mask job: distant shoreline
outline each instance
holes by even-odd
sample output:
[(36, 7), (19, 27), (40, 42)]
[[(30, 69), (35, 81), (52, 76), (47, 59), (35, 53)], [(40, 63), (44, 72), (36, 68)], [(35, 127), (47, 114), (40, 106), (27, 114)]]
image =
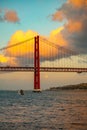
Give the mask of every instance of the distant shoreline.
[(59, 90), (70, 90), (83, 89), (87, 90), (87, 83), (80, 83), (82, 84), (69, 85), (58, 87), (52, 87), (49, 89), (47, 90), (56, 90), (54, 91)]

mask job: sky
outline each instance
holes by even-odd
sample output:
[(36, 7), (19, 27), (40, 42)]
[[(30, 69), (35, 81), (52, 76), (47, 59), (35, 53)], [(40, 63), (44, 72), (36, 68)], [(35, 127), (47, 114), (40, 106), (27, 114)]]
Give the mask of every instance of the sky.
[[(49, 40), (58, 43), (58, 45), (66, 46), (69, 48), (73, 48), (73, 49), (81, 52), (81, 54), (87, 56), (87, 23), (86, 25), (87, 19), (86, 15), (87, 13), (87, 0), (31, 0), (14, 0), (16, 1), (10, 0), (0, 0), (0, 48), (22, 41), (38, 34), (42, 36), (47, 38)], [(44, 89), (49, 88), (55, 86), (61, 86), (65, 84), (72, 84), (77, 83), (86, 82), (87, 78), (87, 74), (81, 73), (83, 74), (71, 73), (49, 73), (43, 72), (45, 73), (41, 73), (41, 88)], [(24, 89), (33, 89), (33, 73), (27, 72), (29, 73), (25, 73), (19, 72), (21, 73), (14, 72), (16, 73), (0, 73), (0, 89), (10, 89), (14, 90), (15, 89), (20, 89), (21, 87)], [(7, 57), (3, 56), (5, 55), (0, 54), (0, 61), (5, 62), (6, 62)], [(26, 85), (25, 87), (25, 83), (26, 81)]]
[[(52, 1), (48, 0), (25, 0), (27, 1), (23, 0), (16, 1), (10, 0), (4, 0), (2, 1), (0, 0), (0, 9), (1, 11), (0, 16), (1, 18), (5, 16), (6, 12), (9, 12), (10, 15), (13, 11), (13, 14), (15, 18), (8, 18), (4, 20), (1, 20), (0, 25), (0, 30), (3, 30), (1, 31), (0, 32), (0, 45), (6, 45), (12, 35), (18, 30), (21, 30), (25, 32), (29, 30), (31, 30), (37, 32), (41, 35), (46, 35), (47, 37), (51, 31), (52, 30), (58, 28), (58, 27), (63, 25), (63, 23), (52, 22), (50, 15), (51, 15), (55, 12), (57, 8), (61, 7), (62, 3), (63, 3), (67, 0), (54, 0), (56, 1), (50, 0)], [(4, 38), (3, 36), (4, 34)]]

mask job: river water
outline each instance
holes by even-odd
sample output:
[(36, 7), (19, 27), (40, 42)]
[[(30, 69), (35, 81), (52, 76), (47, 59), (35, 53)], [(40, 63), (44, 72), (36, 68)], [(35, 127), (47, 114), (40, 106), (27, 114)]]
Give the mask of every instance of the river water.
[(0, 130), (87, 130), (87, 90), (60, 90), (58, 91), (43, 91), (40, 93), (34, 93), (31, 91), (25, 91), (25, 92), (24, 96), (19, 95), (17, 92), (18, 91), (0, 91)]

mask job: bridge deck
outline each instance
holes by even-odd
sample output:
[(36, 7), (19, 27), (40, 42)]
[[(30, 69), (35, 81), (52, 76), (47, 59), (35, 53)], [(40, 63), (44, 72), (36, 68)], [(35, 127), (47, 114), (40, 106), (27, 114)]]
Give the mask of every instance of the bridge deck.
[[(78, 72), (79, 73), (83, 72), (87, 72), (87, 68), (75, 68), (63, 67), (65, 68), (61, 67), (40, 67), (40, 72)], [(26, 71), (30, 72), (34, 72), (34, 67), (0, 67), (0, 71), (25, 71), (28, 72)], [(37, 69), (37, 68), (36, 67), (36, 69)]]

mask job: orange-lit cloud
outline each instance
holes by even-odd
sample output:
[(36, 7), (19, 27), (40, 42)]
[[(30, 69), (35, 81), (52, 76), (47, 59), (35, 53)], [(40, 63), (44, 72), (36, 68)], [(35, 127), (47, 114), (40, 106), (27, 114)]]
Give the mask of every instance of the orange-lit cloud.
[[(8, 46), (11, 46), (15, 44), (15, 43), (19, 43), (23, 41), (25, 41), (25, 42), (17, 46), (12, 47), (7, 49), (6, 52), (6, 54), (10, 57), (15, 57), (21, 62), (22, 62), (21, 59), (22, 61), (21, 57), (27, 58), (26, 57), (29, 59), (33, 59), (34, 57), (33, 58), (34, 54), (34, 37), (38, 35), (38, 33), (30, 30), (26, 32), (24, 32), (20, 30), (16, 32), (12, 35), (12, 36), (8, 44)], [(40, 56), (43, 60), (44, 58), (50, 60), (51, 57), (55, 57), (58, 53), (58, 49), (54, 48), (48, 44), (43, 41), (40, 40)], [(55, 43), (61, 46), (65, 46), (66, 45), (66, 41), (64, 41), (63, 36), (62, 38), (61, 32), (63, 29), (63, 27), (61, 27), (57, 29), (52, 31), (50, 34), (50, 35), (47, 39), (50, 41)], [(30, 41), (26, 41), (27, 39), (31, 39)], [(50, 53), (53, 51), (53, 54)]]
[(14, 10), (4, 9), (0, 9), (0, 22), (6, 21), (12, 23), (16, 23), (20, 21), (20, 20), (16, 11)]
[[(22, 56), (27, 54), (28, 53), (32, 53), (34, 49), (34, 39), (33, 38), (37, 35), (37, 33), (30, 30), (26, 32), (24, 32), (20, 30), (18, 30), (18, 31), (14, 33), (10, 39), (9, 44), (8, 42), (8, 46), (10, 46), (14, 44), (19, 43), (23, 41), (26, 41), (23, 43), (17, 46), (15, 46), (7, 50), (7, 52), (8, 54), (16, 57), (17, 56)], [(33, 40), (27, 41), (25, 40), (29, 40), (27, 39), (31, 39)]]
[[(26, 32), (21, 31), (23, 30), (19, 30), (15, 32), (10, 39), (10, 41), (9, 41), (7, 46), (10, 47), (8, 46), (13, 46), (9, 48), (5, 50), (5, 54), (9, 57), (10, 60), (11, 58), (11, 61), (15, 61), (16, 66), (17, 65), (22, 64), (23, 64), (23, 61), (24, 63), (27, 58), (28, 60), (26, 61), (30, 60), (34, 60), (34, 41), (35, 43), (34, 39), (35, 41), (34, 37), (38, 35), (38, 33), (30, 30)], [(51, 55), (51, 52), (53, 48), (52, 47), (48, 45), (44, 42), (40, 40), (40, 55), (43, 61), (44, 57), (46, 59), (50, 59)], [(53, 53), (52, 57), (56, 55), (58, 52), (54, 47), (54, 55)], [(18, 43), (21, 45), (14, 46), (11, 45), (17, 44)], [(47, 39), (51, 41), (52, 40), (51, 37)], [(50, 35), (55, 35), (55, 33), (54, 32), (56, 31), (53, 31), (53, 34)], [(26, 41), (24, 43), (20, 44), (22, 41)], [(13, 62), (11, 62), (11, 64), (12, 66), (12, 63), (15, 63)], [(60, 28), (59, 32), (61, 30)], [(15, 58), (17, 60), (14, 60)], [(9, 60), (8, 62), (10, 63)], [(29, 42), (28, 40), (29, 38)], [(14, 59), (12, 59), (13, 57)]]
[(56, 29), (51, 31), (49, 38), (49, 40), (56, 44), (60, 45), (61, 46), (66, 46), (67, 44), (66, 40), (64, 39), (62, 33), (61, 33), (64, 28), (65, 27), (60, 27)]
[(80, 8), (85, 5), (86, 7), (87, 5), (87, 0), (69, 0), (69, 3), (73, 4), (75, 7)]
[[(82, 23), (79, 21), (72, 21), (74, 22), (70, 21), (69, 22), (66, 26), (66, 27), (70, 33), (76, 32), (80, 32), (82, 29)], [(73, 23), (73, 24), (72, 25), (72, 23)]]
[[(9, 48), (4, 50), (5, 55), (8, 57), (7, 63), (11, 65), (17, 65), (24, 64), (24, 63), (26, 59), (27, 62), (32, 59), (33, 61), (34, 49), (34, 37), (38, 34), (35, 32), (30, 30), (26, 32), (21, 31), (23, 30), (19, 30), (15, 32), (11, 37), (9, 42), (8, 43), (7, 47), (9, 47)], [(16, 43), (16, 47), (15, 45)], [(24, 43), (21, 43), (22, 42)]]
[(17, 61), (16, 63), (16, 58), (14, 57), (4, 56), (6, 55), (0, 54), (0, 65), (4, 64), (2, 65), (6, 64), (4, 65), (10, 65), (8, 64), (13, 65), (18, 65)]
[[(40, 42), (40, 56), (43, 57), (47, 58), (47, 60), (51, 60), (51, 59), (53, 56), (55, 60), (55, 57), (59, 55), (59, 52), (58, 46), (63, 46), (67, 46), (67, 42), (63, 37), (62, 33), (61, 33), (64, 28), (63, 26), (61, 27), (60, 27), (51, 31), (49, 37), (46, 37), (46, 39), (50, 42), (45, 41), (47, 42), (46, 43), (44, 42)], [(59, 45), (55, 47), (54, 47), (49, 44), (49, 42), (56, 45)], [(44, 40), (44, 35), (43, 38)]]
[(8, 58), (3, 55), (0, 54), (0, 63), (6, 63), (8, 60)]
[[(23, 30), (19, 30), (15, 32), (11, 37), (9, 42), (8, 43), (7, 47), (11, 46), (9, 47), (11, 48), (6, 49), (4, 52), (6, 56), (5, 58), (4, 54), (0, 59), (2, 62), (2, 58), (5, 64), (6, 62), (11, 65), (16, 65), (25, 64), (26, 59), (30, 60), (34, 60), (34, 37), (38, 35), (38, 33), (30, 30), (26, 32), (21, 31)], [(55, 61), (56, 56), (59, 54), (59, 50), (57, 48), (50, 46), (52, 45), (47, 44), (47, 42), (42, 41), (40, 37), (39, 42), (40, 40), (40, 57), (42, 60), (43, 61), (50, 60), (54, 57), (53, 61), (54, 59)], [(62, 33), (61, 33), (64, 28), (65, 27), (61, 27), (59, 28), (58, 28), (54, 30), (51, 31), (53, 32), (51, 32), (49, 37), (47, 37), (47, 40), (58, 45), (62, 46), (66, 46), (67, 44), (66, 39), (65, 41), (62, 35)], [(24, 43), (20, 43), (23, 41), (25, 41)], [(15, 44), (16, 44), (16, 46), (12, 46)], [(27, 64), (29, 64), (28, 61)], [(43, 37), (45, 40), (44, 36)], [(29, 41), (27, 40), (30, 39)]]
[(64, 15), (63, 15), (62, 11), (59, 11), (54, 14), (53, 15), (52, 20), (56, 21), (59, 20), (57, 21), (62, 21), (64, 19)]
[(19, 19), (16, 12), (13, 10), (9, 10), (5, 12), (4, 19), (9, 22), (15, 22), (13, 23), (19, 22)]
[(70, 48), (70, 46), (76, 48), (78, 50), (82, 51), (82, 53), (87, 53), (87, 0), (67, 0), (66, 3), (63, 4), (61, 8), (56, 11), (52, 16), (52, 20), (56, 21), (60, 21), (58, 22), (65, 20), (66, 20), (66, 24), (65, 22), (64, 27), (61, 33), (61, 37), (62, 37), (64, 42), (65, 40), (67, 44)]

